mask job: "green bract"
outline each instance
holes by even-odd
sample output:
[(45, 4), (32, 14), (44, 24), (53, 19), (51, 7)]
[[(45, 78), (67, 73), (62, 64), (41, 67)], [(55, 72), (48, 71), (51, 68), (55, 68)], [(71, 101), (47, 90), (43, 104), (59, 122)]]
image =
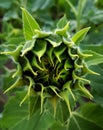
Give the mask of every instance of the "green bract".
[[(60, 19), (57, 25), (57, 28), (53, 31), (47, 32), (43, 30), (41, 30), (37, 22), (33, 18), (26, 10), (22, 8), (23, 23), (23, 27), (25, 39), (25, 44), (23, 45), (19, 45), (14, 51), (10, 52), (2, 52), (2, 54), (10, 54), (14, 59), (17, 65), (17, 70), (14, 74), (12, 78), (17, 77), (17, 81), (10, 87), (4, 92), (7, 92), (13, 88), (21, 86), (26, 86), (27, 90), (27, 94), (26, 95), (21, 102), (20, 105), (27, 99), (29, 99), (30, 112), (30, 116), (33, 112), (37, 101), (40, 104), (41, 108), (41, 113), (43, 109), (43, 104), (48, 100), (51, 102), (54, 108), (54, 115), (56, 111), (56, 105), (59, 100), (61, 100), (65, 101), (69, 110), (71, 113), (71, 109), (69, 96), (71, 96), (74, 101), (76, 101), (76, 97), (75, 94), (77, 91), (81, 94), (89, 98), (92, 98), (92, 96), (89, 92), (85, 87), (85, 83), (89, 83), (91, 82), (84, 78), (87, 73), (91, 73), (96, 74), (96, 73), (90, 70), (85, 62), (86, 58), (91, 56), (93, 55), (87, 54), (83, 54), (79, 46), (80, 41), (82, 40), (90, 28), (85, 28), (76, 33), (75, 35), (71, 37), (68, 31), (69, 23), (69, 21), (68, 23), (65, 16), (61, 19)], [(36, 100), (35, 102), (33, 101)]]

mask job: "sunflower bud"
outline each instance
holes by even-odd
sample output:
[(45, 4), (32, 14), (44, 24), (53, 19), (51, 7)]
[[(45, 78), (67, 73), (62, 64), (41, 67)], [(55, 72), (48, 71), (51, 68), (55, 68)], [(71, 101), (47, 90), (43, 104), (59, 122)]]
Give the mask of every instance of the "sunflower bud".
[(85, 83), (89, 83), (91, 82), (84, 77), (88, 73), (95, 73), (90, 70), (89, 69), (85, 62), (85, 59), (90, 56), (92, 55), (88, 54), (83, 54), (83, 53), (80, 48), (79, 44), (82, 39), (83, 39), (90, 28), (85, 28), (76, 33), (75, 35), (71, 37), (68, 30), (69, 26), (69, 22), (67, 22), (66, 17), (61, 18), (57, 24), (57, 28), (55, 30), (48, 32), (41, 30), (38, 24), (28, 12), (24, 9), (22, 9), (23, 21), (23, 27), (25, 39), (25, 41), (24, 45), (19, 45), (16, 50), (15, 50), (11, 52), (2, 52), (2, 54), (8, 54), (12, 56), (17, 65), (17, 70), (14, 74), (13, 77), (17, 77), (17, 81), (12, 86), (8, 88), (5, 92), (7, 92), (13, 88), (16, 87), (23, 86), (25, 85), (27, 89), (27, 93), (23, 100), (21, 101), (20, 106), (27, 99), (29, 99), (30, 111), (30, 115), (33, 108), (34, 109), (32, 104), (36, 99), (39, 103), (41, 107), (41, 113), (43, 110), (43, 105), (48, 99), (52, 104), (56, 113), (56, 105), (58, 101), (59, 100), (63, 100), (67, 105), (69, 112), (71, 112), (71, 108), (70, 104), (69, 95), (71, 95), (74, 101), (76, 101), (76, 97), (74, 93), (74, 89), (82, 92), (86, 97), (91, 98), (92, 98), (92, 96), (89, 91), (84, 87)]

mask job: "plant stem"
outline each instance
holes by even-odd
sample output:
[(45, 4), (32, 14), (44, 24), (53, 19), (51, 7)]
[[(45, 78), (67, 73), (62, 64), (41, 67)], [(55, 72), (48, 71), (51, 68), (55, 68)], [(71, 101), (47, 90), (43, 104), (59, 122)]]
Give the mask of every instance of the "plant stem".
[(66, 1), (71, 8), (74, 13), (75, 17), (77, 16), (77, 12), (74, 6), (70, 1), (71, 0), (66, 0)]
[(79, 0), (78, 7), (77, 16), (76, 14), (77, 26), (76, 31), (80, 30), (81, 26), (81, 23), (80, 23), (83, 10), (86, 3), (86, 0)]
[(86, 3), (86, 0), (79, 0), (78, 4), (78, 8), (76, 12), (76, 9), (73, 4), (72, 4), (70, 0), (66, 0), (66, 1), (71, 8), (75, 16), (77, 22), (76, 33), (79, 29), (80, 31), (81, 26), (81, 22), (79, 21), (81, 21), (81, 17), (84, 7)]

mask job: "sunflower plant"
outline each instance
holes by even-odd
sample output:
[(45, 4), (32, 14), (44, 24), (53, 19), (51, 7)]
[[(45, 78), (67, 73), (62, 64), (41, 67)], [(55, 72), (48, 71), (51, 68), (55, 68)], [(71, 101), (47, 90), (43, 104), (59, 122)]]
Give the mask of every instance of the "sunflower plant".
[[(23, 28), (24, 36), (26, 41), (21, 43), (17, 46), (15, 46), (15, 50), (9, 51), (1, 52), (1, 54), (5, 54), (10, 56), (13, 60), (13, 61), (17, 66), (16, 72), (11, 77), (17, 79), (14, 84), (6, 89), (4, 93), (6, 93), (11, 90), (15, 88), (23, 88), (20, 90), (26, 93), (22, 98), (19, 104), (21, 107), (26, 102), (29, 107), (29, 121), (36, 112), (38, 108), (39, 112), (40, 116), (47, 111), (51, 112), (53, 115), (53, 119), (58, 119), (59, 115), (60, 107), (62, 107), (61, 111), (61, 117), (63, 114), (63, 124), (61, 128), (69, 129), (69, 125), (70, 121), (68, 117), (72, 118), (74, 110), (78, 107), (77, 103), (80, 96), (85, 97), (92, 101), (93, 97), (89, 90), (86, 88), (86, 84), (90, 85), (90, 81), (86, 77), (88, 74), (99, 75), (99, 74), (90, 69), (91, 64), (90, 60), (93, 56), (93, 51), (83, 51), (80, 46), (80, 44), (88, 32), (91, 27), (84, 28), (72, 35), (70, 33), (69, 28), (69, 24), (70, 24), (67, 20), (65, 15), (59, 20), (55, 29), (49, 31), (41, 29), (39, 25), (26, 9), (22, 8)], [(74, 119), (74, 116), (73, 119), (77, 126), (78, 130), (81, 130), (76, 122), (76, 114)], [(67, 115), (62, 113), (66, 113), (63, 111), (67, 111)], [(55, 126), (55, 130), (56, 128), (58, 126)]]

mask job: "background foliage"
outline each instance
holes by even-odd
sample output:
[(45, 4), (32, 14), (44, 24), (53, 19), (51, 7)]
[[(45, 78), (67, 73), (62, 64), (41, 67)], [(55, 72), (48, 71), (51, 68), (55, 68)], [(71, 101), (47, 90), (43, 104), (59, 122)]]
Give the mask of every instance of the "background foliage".
[(70, 31), (72, 35), (77, 31), (85, 27), (91, 26), (91, 28), (88, 34), (84, 40), (81, 45), (82, 48), (88, 50), (92, 53), (93, 50), (95, 53), (94, 57), (90, 63), (96, 64), (91, 69), (99, 73), (99, 76), (95, 75), (88, 75), (87, 77), (91, 82), (91, 86), (87, 85), (86, 86), (91, 92), (95, 98), (91, 101), (83, 97), (79, 99), (77, 106), (73, 112), (72, 116), (68, 118), (68, 122), (63, 123), (63, 116), (68, 115), (66, 108), (63, 108), (64, 104), (59, 108), (56, 109), (61, 110), (57, 114), (57, 119), (53, 118), (51, 106), (47, 103), (44, 107), (49, 109), (46, 109), (42, 115), (39, 114), (40, 110), (37, 109), (35, 113), (32, 118), (28, 121), (28, 107), (26, 101), (20, 109), (19, 105), (20, 101), (25, 94), (25, 91), (24, 93), (17, 89), (16, 93), (14, 89), (5, 95), (3, 95), (3, 91), (7, 88), (16, 80), (11, 78), (13, 73), (15, 69), (15, 64), (7, 57), (3, 55), (0, 55), (0, 113), (1, 111), (0, 118), (0, 130), (7, 130), (5, 129), (12, 130), (16, 129), (18, 130), (22, 130), (22, 128), (26, 130), (67, 130), (65, 129), (74, 130), (103, 130), (103, 86), (103, 64), (100, 62), (103, 58), (103, 18), (103, 0), (15, 0), (0, 0), (0, 51), (3, 51), (3, 48), (9, 48), (9, 50), (15, 49), (15, 44), (17, 45), (25, 41), (24, 40), (22, 29), (22, 19), (20, 6), (26, 8), (32, 15), (36, 19), (43, 29), (48, 30), (49, 27), (51, 30), (54, 28), (58, 20), (65, 14), (70, 22)]

